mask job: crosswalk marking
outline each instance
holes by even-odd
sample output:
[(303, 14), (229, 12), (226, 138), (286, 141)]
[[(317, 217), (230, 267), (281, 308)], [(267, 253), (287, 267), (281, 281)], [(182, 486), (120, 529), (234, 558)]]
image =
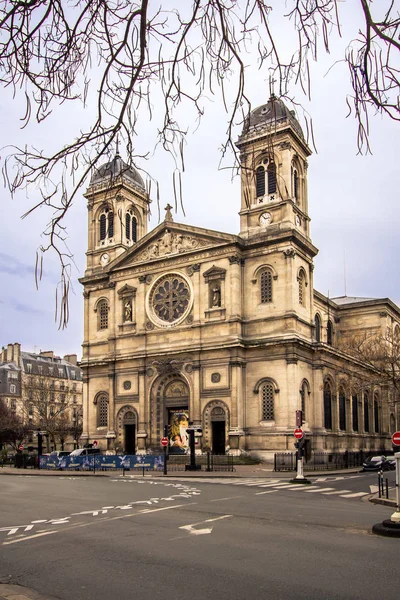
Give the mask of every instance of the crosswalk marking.
[(350, 492), (350, 490), (337, 490), (335, 491), (327, 492), (323, 492), (323, 495), (337, 495), (342, 494), (348, 492)]
[(304, 491), (307, 492), (312, 493), (328, 491), (334, 490), (334, 488), (319, 488), (312, 490), (311, 491), (309, 487)]
[[(355, 492), (357, 493), (343, 494), (342, 493), (341, 497), (348, 498), (360, 497), (364, 496), (368, 494), (367, 492)], [(344, 491), (346, 491), (345, 489)]]
[(260, 495), (273, 493), (279, 491), (278, 489), (272, 489), (274, 490), (269, 490), (261, 492), (256, 493), (255, 495)]

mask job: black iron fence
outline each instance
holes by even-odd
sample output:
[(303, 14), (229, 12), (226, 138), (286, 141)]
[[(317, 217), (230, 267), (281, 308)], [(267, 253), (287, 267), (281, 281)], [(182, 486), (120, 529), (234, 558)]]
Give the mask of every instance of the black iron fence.
[[(211, 453), (205, 453), (207, 454), (196, 455), (196, 465), (200, 465), (200, 470), (211, 472), (224, 471), (235, 471), (234, 464), (234, 457), (229, 455), (215, 455)], [(190, 466), (190, 455), (174, 455), (170, 454), (167, 464), (168, 472), (179, 471), (185, 471), (187, 466)]]
[[(308, 460), (304, 460), (304, 468), (311, 471), (344, 469), (361, 467), (363, 462), (372, 453), (363, 451), (355, 452), (349, 452), (347, 451), (343, 453), (327, 452), (312, 452)], [(297, 460), (296, 453), (284, 452), (286, 453), (276, 453), (274, 456), (274, 471), (295, 471), (297, 467)], [(379, 454), (379, 450), (373, 453)]]

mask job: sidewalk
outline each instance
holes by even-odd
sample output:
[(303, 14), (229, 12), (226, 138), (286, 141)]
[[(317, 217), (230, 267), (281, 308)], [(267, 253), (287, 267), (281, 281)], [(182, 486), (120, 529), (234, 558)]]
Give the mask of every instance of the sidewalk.
[[(272, 465), (266, 464), (260, 464), (258, 465), (235, 465), (235, 471), (216, 471), (208, 472), (204, 469), (199, 471), (169, 470), (166, 477), (215, 478), (227, 477), (234, 478), (242, 477), (245, 478), (267, 478), (269, 477), (287, 479), (293, 479), (297, 473), (293, 471), (274, 472)], [(123, 476), (122, 470), (97, 471), (94, 473), (91, 471), (78, 471), (72, 470), (68, 471), (42, 470), (27, 468), (4, 467), (0, 469), (0, 475), (28, 476), (79, 477), (108, 477)], [(360, 468), (353, 469), (318, 471), (305, 471), (304, 476), (311, 479), (323, 475), (352, 474), (360, 472)], [(143, 477), (142, 469), (138, 468), (137, 470), (124, 471), (127, 476)], [(165, 477), (162, 471), (145, 471), (145, 477)]]

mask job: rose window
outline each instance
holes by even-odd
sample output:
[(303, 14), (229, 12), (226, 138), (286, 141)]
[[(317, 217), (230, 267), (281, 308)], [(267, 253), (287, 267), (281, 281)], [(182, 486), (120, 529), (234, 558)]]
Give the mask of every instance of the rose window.
[(181, 275), (175, 274), (169, 274), (156, 281), (151, 291), (149, 305), (150, 311), (159, 323), (159, 324), (166, 325), (176, 324), (184, 318), (188, 313), (191, 307), (191, 291), (188, 283)]

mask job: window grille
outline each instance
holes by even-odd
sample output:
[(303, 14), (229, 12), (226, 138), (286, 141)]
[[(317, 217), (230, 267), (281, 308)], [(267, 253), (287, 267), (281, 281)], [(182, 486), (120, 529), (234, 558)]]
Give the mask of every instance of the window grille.
[(131, 223), (132, 237), (132, 241), (135, 242), (137, 241), (137, 219), (133, 216), (132, 215)]
[(28, 373), (32, 373), (32, 365), (31, 363), (27, 363), (27, 371)]
[(267, 172), (268, 174), (268, 194), (272, 194), (276, 192), (277, 188), (276, 167), (275, 163), (271, 162), (270, 162), (268, 166)]
[(106, 237), (106, 215), (104, 214), (103, 213), (100, 217), (100, 240), (104, 240)]
[(265, 383), (262, 387), (262, 420), (268, 421), (270, 420), (274, 420), (274, 386), (270, 383)]
[(10, 384), (10, 393), (15, 394), (16, 392), (16, 386), (14, 384)]
[(131, 238), (131, 215), (128, 213), (127, 212), (125, 219), (125, 231), (127, 240), (130, 240)]
[(331, 430), (332, 428), (332, 396), (331, 389), (329, 384), (325, 384), (324, 389), (324, 425), (326, 429)]
[(261, 273), (260, 280), (261, 303), (267, 303), (272, 302), (272, 274), (270, 270), (266, 270)]
[(98, 419), (98, 427), (106, 427), (108, 423), (108, 403), (107, 398), (105, 395), (101, 395), (98, 399), (97, 403)]
[(359, 431), (358, 422), (358, 399), (356, 395), (352, 395), (352, 428), (354, 432), (358, 432)]
[(341, 389), (339, 393), (339, 426), (340, 430), (345, 431), (346, 429), (346, 399), (345, 394), (343, 389)]
[(108, 237), (111, 238), (114, 236), (114, 216), (112, 212), (110, 211), (108, 214)]
[(303, 306), (305, 305), (305, 294), (304, 289), (305, 285), (305, 280), (303, 271), (302, 270), (299, 274), (298, 280), (299, 290), (298, 288), (299, 298), (299, 304)]
[(109, 328), (108, 327), (108, 305), (107, 301), (104, 300), (100, 302), (99, 311), (99, 328), (100, 330)]
[(261, 166), (257, 168), (256, 173), (256, 195), (257, 197), (264, 196), (265, 194), (265, 171), (263, 166)]
[(321, 323), (319, 315), (317, 314), (315, 317), (315, 338), (317, 342), (320, 342), (321, 340)]
[(301, 407), (303, 422), (307, 421), (306, 420), (306, 397), (308, 390), (306, 382), (303, 382), (302, 387), (300, 392), (301, 398)]
[(299, 199), (298, 194), (298, 174), (296, 169), (294, 169), (293, 172), (293, 194), (296, 201)]

